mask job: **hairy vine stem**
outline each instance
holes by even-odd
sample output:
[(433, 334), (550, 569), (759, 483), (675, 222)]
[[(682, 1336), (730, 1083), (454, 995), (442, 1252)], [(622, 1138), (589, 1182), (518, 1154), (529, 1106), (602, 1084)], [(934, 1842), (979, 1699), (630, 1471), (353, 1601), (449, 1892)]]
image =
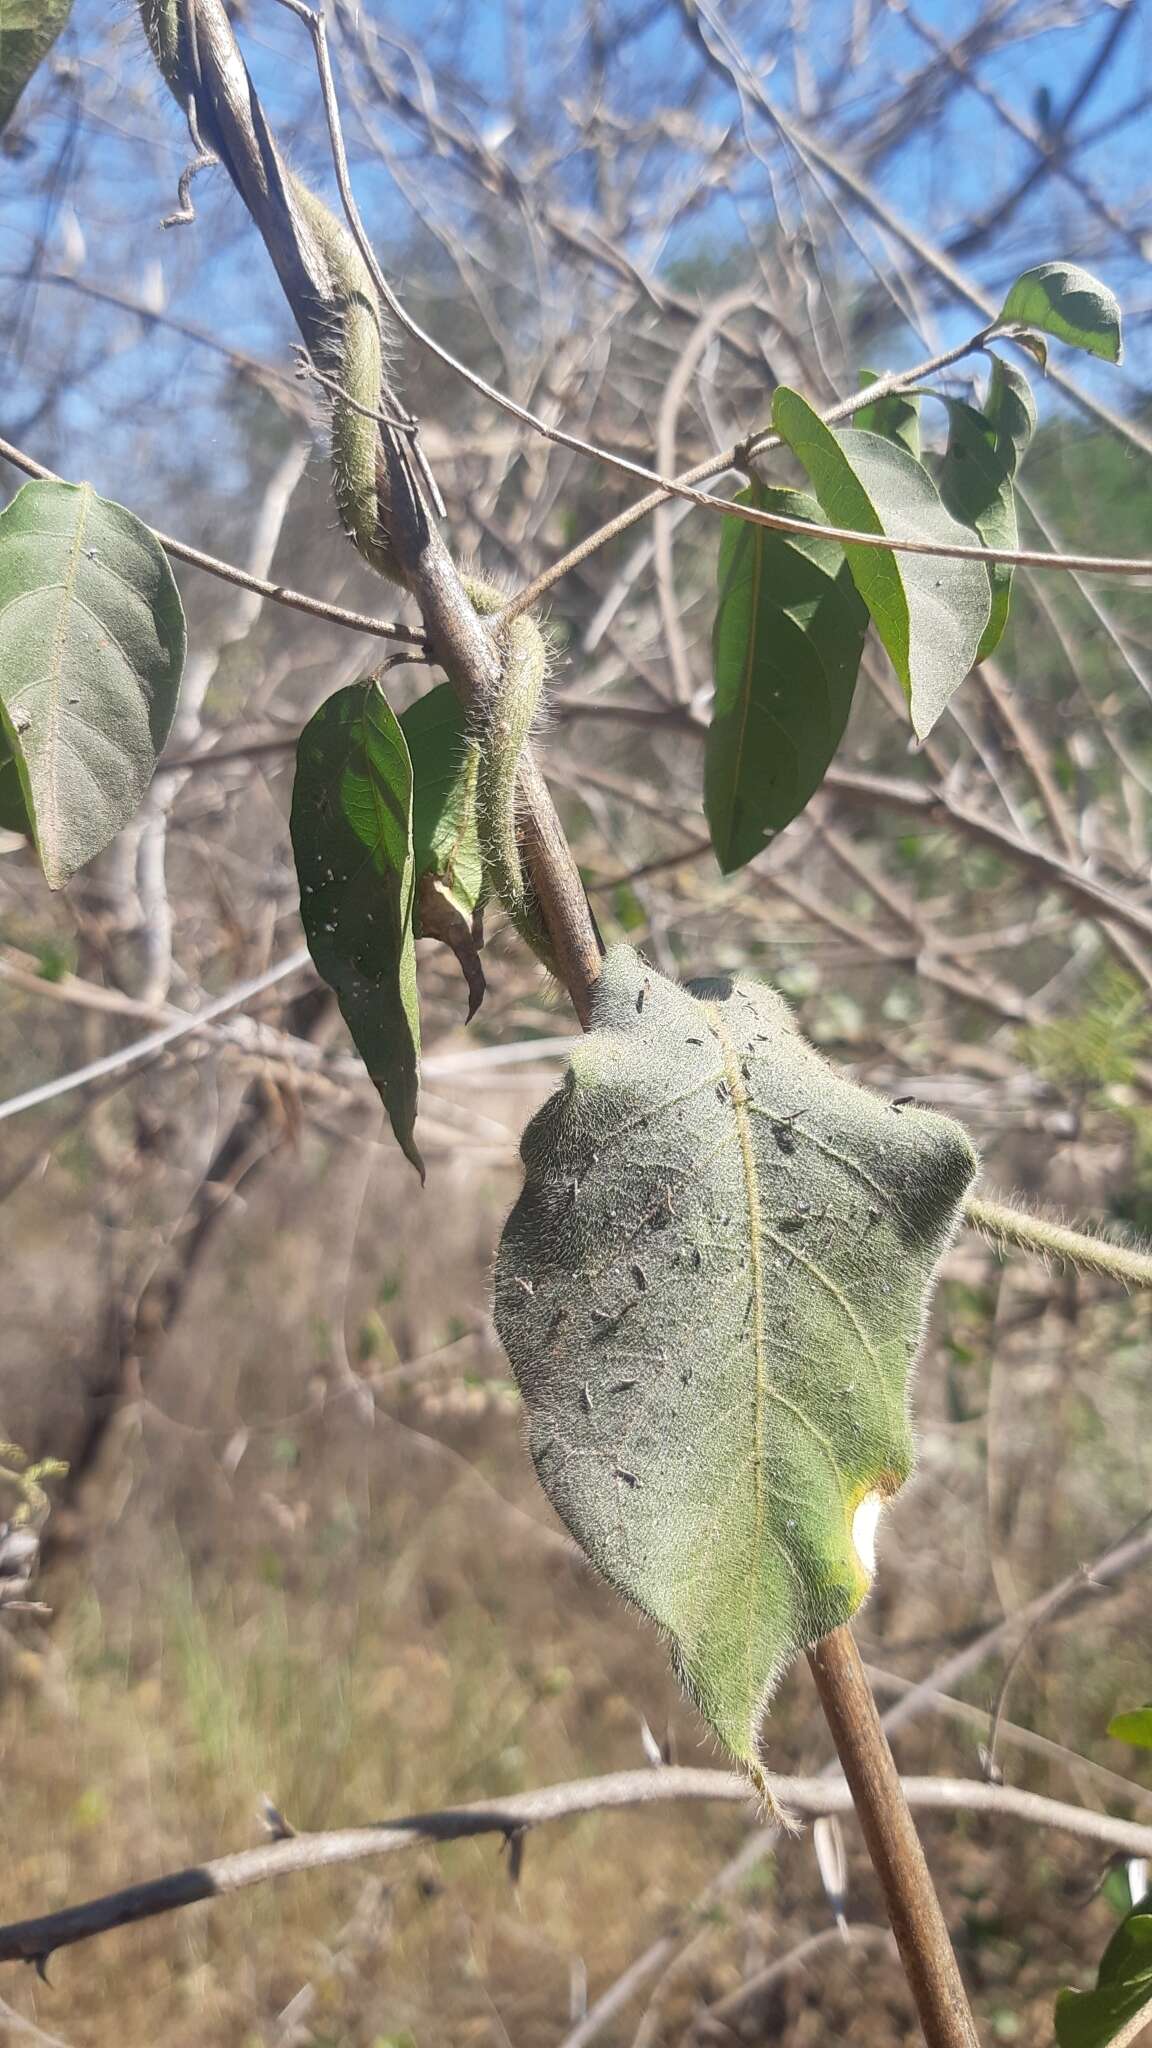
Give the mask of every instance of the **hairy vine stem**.
[(969, 1198), (965, 1204), (965, 1217), (970, 1226), (1000, 1251), (1021, 1250), (1048, 1260), (1059, 1261), (1115, 1281), (1126, 1287), (1152, 1288), (1152, 1254), (1135, 1247), (1088, 1235), (1040, 1215), (979, 1198)]
[[(333, 397), (333, 457), (337, 498), (346, 527), (366, 558), (415, 594), (435, 657), (484, 730), (488, 752), (485, 855), (493, 883), (538, 951), (540, 927), (582, 1024), (588, 1024), (600, 966), (596, 937), (575, 864), (527, 740), (545, 671), (543, 641), (527, 617), (527, 592), (500, 616), (491, 587), (462, 580), (429, 516), (421, 484), (430, 482), (415, 453), (414, 431), (392, 423), (405, 417), (385, 378), (381, 305), (489, 398), (537, 429), (543, 424), (447, 356), (403, 310), (383, 275), (360, 219), (350, 182), (321, 13), (297, 0), (282, 1), (308, 28), (314, 44), (347, 231), (282, 164), (232, 33), (222, 0), (139, 0), (154, 52), (199, 144), (201, 136), (223, 162), (264, 236), (313, 359), (338, 388)], [(849, 1630), (841, 1627), (809, 1657), (885, 1896), (927, 2037), (935, 2048), (972, 2048), (975, 2035), (954, 1956), (904, 1794)], [(549, 436), (656, 486), (659, 500), (671, 492), (731, 516), (727, 501), (676, 483), (568, 435)], [(1045, 554), (912, 544), (912, 551), (1058, 566)], [(1145, 574), (1152, 564), (1065, 557), (1079, 566)], [(908, 544), (830, 527), (832, 535), (890, 548)], [(207, 1896), (217, 1886), (196, 1871), (184, 1898)], [(762, 516), (752, 522), (812, 532), (806, 523)], [(493, 634), (480, 617), (495, 610), (503, 630)], [(33, 1938), (41, 1955), (49, 1945), (42, 1927)], [(520, 874), (523, 850), (530, 883)]]
[[(219, 0), (140, 0), (141, 15), (157, 65), (198, 137), (205, 137), (231, 176), (265, 238), (330, 405), (332, 482), (342, 524), (362, 557), (382, 575), (419, 595), (434, 556), (440, 597), (463, 598), (482, 617), (500, 613), (505, 594), (480, 580), (448, 576), (446, 551), (434, 536), (421, 487), (427, 485), (436, 510), (443, 510), (432, 478), (415, 445), (416, 421), (404, 410), (386, 375), (387, 337), (380, 305), (393, 297), (364, 230), (352, 191), (338, 121), (333, 127), (333, 153), (347, 226), (282, 162)], [(485, 635), (493, 654), (479, 666), (471, 659), (467, 683), (437, 642), (437, 654), (472, 712), (481, 749), (477, 812), (487, 883), (535, 954), (552, 970), (559, 961), (521, 859), (521, 780), (547, 667), (547, 649), (537, 622), (526, 615)], [(321, 18), (295, 0), (285, 1), (313, 29), (327, 105), (333, 90)], [(549, 802), (540, 782), (534, 791), (539, 811)], [(460, 635), (459, 604), (452, 631)]]

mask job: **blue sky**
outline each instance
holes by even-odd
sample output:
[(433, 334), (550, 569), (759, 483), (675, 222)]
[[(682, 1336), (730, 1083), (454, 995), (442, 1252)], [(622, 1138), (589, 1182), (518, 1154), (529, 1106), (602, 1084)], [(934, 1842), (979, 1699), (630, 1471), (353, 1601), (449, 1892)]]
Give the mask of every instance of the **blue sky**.
[[(168, 309), (283, 365), (294, 337), (265, 256), (220, 173), (198, 181), (199, 224), (162, 235), (157, 222), (171, 207), (187, 148), (178, 111), (155, 79), (131, 9), (110, 15), (104, 0), (80, 0), (59, 55), (79, 66), (85, 111), (50, 78), (32, 87), (26, 107), (31, 160), (0, 159), (0, 295), (20, 316), (1, 382), (3, 426), (44, 460), (93, 477), (157, 519), (168, 512), (139, 471), (152, 415), (165, 426), (154, 455), (157, 478), (181, 459), (240, 481), (243, 423), (220, 418), (221, 366), (201, 348), (26, 278), (32, 251), (46, 230), (48, 261), (145, 297), (162, 283)], [(523, 92), (536, 125), (565, 138), (564, 101), (586, 90), (585, 10), (556, 0), (492, 6), (401, 0), (389, 9), (367, 4), (367, 17), (419, 43), (447, 105), (486, 132), (509, 130)], [(1032, 158), (974, 93), (957, 92), (942, 119), (884, 162), (875, 178), (887, 201), (916, 228), (942, 238), (1011, 187)], [(1050, 180), (1021, 210), (997, 244), (971, 259), (972, 276), (997, 294), (1021, 267), (1058, 253), (1097, 267), (1130, 310), (1128, 362), (1119, 373), (1081, 361), (1070, 365), (1119, 409), (1140, 402), (1150, 377), (1146, 314), (1152, 311), (1152, 275), (1137, 255), (1086, 246), (1080, 205)], [(308, 36), (273, 0), (248, 0), (243, 44), (262, 95), (302, 170), (322, 173), (325, 160)], [(1022, 114), (1034, 117), (1042, 89), (1059, 109), (1103, 32), (1109, 13), (1101, 7), (1087, 26), (1057, 27), (980, 65), (980, 79)], [(612, 60), (608, 106), (627, 121), (688, 96), (702, 72), (673, 11), (653, 11), (652, 24)], [(361, 204), (402, 285), (441, 253), (348, 117)], [(774, 213), (767, 173), (751, 153), (736, 175), (734, 197), (713, 198), (667, 240), (663, 261), (729, 248)], [(866, 141), (870, 117), (929, 53), (897, 10), (881, 10), (844, 100)], [(1150, 118), (1147, 112), (1078, 160), (1098, 187), (1152, 230)], [(769, 92), (795, 110), (798, 85), (784, 9), (726, 7), (724, 18), (745, 32)], [(1152, 69), (1152, 0), (1138, 0), (1122, 55), (1077, 123), (1091, 130), (1125, 105)], [(851, 0), (812, 0), (805, 50), (813, 68), (835, 60), (851, 20)], [(948, 344), (970, 330), (973, 316), (944, 299), (931, 305), (927, 342)], [(951, 40), (976, 13), (941, 0), (918, 0), (921, 21)], [(573, 152), (556, 175), (566, 205), (588, 204), (589, 165)], [(719, 125), (737, 118), (732, 93), (708, 74), (699, 108)], [(420, 160), (412, 135), (395, 123), (387, 128), (401, 163)], [(889, 256), (862, 215), (850, 208), (866, 251), (882, 264)], [(652, 191), (676, 171), (674, 152), (652, 152)], [(513, 124), (501, 146), (511, 163), (524, 165), (524, 142)], [(892, 361), (920, 353), (912, 332), (891, 340)], [(170, 408), (187, 421), (187, 446), (172, 450)], [(595, 303), (574, 292), (572, 319), (595, 319)], [(843, 242), (835, 261), (866, 274), (861, 257)], [(52, 167), (52, 192), (31, 192)]]

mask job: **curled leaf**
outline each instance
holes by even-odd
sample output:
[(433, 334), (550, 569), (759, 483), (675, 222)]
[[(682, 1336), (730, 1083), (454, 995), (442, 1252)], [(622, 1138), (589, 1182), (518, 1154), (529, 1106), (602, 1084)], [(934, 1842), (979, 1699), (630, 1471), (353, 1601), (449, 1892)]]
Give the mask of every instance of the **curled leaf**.
[(483, 1002), (487, 984), (480, 957), (481, 921), (478, 911), (471, 920), (466, 919), (437, 876), (425, 870), (418, 878), (416, 906), (416, 937), (435, 939), (448, 946), (454, 955), (466, 982), (469, 997), (466, 1020), (469, 1024)]
[(1081, 350), (1118, 364), (1122, 356), (1121, 309), (1112, 291), (1083, 268), (1064, 261), (1050, 261), (1026, 271), (1013, 283), (995, 324), (999, 330), (1017, 326), (1050, 334)]

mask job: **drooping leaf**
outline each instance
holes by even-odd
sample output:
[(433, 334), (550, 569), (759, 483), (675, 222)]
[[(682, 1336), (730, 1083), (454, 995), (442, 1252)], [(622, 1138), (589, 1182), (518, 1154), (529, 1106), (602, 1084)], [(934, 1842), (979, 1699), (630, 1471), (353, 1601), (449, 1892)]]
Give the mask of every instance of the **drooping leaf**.
[(9, 749), (17, 758), (23, 793), (45, 877), (55, 889), (104, 848), (136, 811), (146, 791), (174, 715), (185, 650), (185, 619), (167, 558), (149, 529), (125, 508), (100, 498), (87, 486), (36, 482), (25, 485), (0, 517), (0, 711)]
[[(726, 874), (742, 866), (801, 811), (820, 784), (847, 724), (869, 617), (839, 545), (728, 518), (722, 522), (718, 566), (718, 604), (713, 637), (715, 699), (705, 758), (704, 791), (705, 809), (720, 866)], [(753, 484), (736, 501), (820, 524), (820, 507), (800, 493)]]
[(1107, 1730), (1108, 1735), (1137, 1747), (1152, 1749), (1152, 1704), (1141, 1708), (1127, 1711), (1116, 1716), (1109, 1722)]
[(1143, 2011), (1152, 2025), (1152, 1918), (1145, 1901), (1122, 1922), (1105, 1950), (1099, 1968), (1096, 1988), (1090, 1991), (1061, 1990), (1056, 2001), (1055, 2030), (1059, 2048), (1104, 2048), (1126, 2029), (1125, 2039), (1135, 2039), (1132, 2026)]
[(1078, 265), (1054, 260), (1025, 271), (1012, 285), (995, 324), (1002, 329), (1017, 325), (1056, 336), (1079, 349), (1118, 364), (1122, 357), (1121, 309), (1110, 289)]
[[(845, 543), (845, 551), (856, 583), (909, 698), (913, 728), (921, 738), (930, 731), (973, 664), (990, 615), (989, 583), (981, 562), (919, 553), (900, 553), (856, 543)], [(900, 446), (858, 429), (829, 429), (799, 394), (780, 386), (774, 395), (774, 425), (808, 472), (828, 523), (853, 530), (948, 545), (973, 545), (973, 536), (948, 514), (927, 471)]]
[(547, 1495), (601, 1573), (669, 1634), (677, 1671), (730, 1753), (755, 1770), (757, 1728), (777, 1679), (796, 1652), (850, 1618), (869, 1588), (878, 1505), (904, 1482), (913, 1458), (906, 1392), (930, 1284), (976, 1162), (960, 1126), (916, 1108), (899, 1109), (836, 1073), (800, 1036), (782, 999), (764, 984), (729, 977), (677, 987), (624, 946), (606, 956), (591, 1029), (573, 1053), (565, 1083), (528, 1125), (522, 1146), (526, 1183), (503, 1232), (496, 1273), (496, 1322), (528, 1406), (532, 1455)]
[(71, 8), (71, 0), (0, 0), (0, 133), (5, 128), (25, 87), (66, 24)]
[[(853, 416), (853, 422), (858, 429), (875, 433), (904, 447), (914, 460), (919, 460), (921, 451), (919, 403), (919, 395), (915, 393), (890, 392), (857, 411)], [(878, 373), (866, 368), (859, 372), (858, 383), (862, 389), (877, 381)]]
[(19, 774), (19, 767), (4, 735), (0, 731), (0, 828), (33, 839), (33, 834)]
[(477, 829), (476, 794), (479, 753), (458, 698), (447, 683), (421, 696), (401, 715), (400, 722), (409, 749), (413, 774), (413, 841), (417, 886), (414, 920), (416, 937), (437, 938), (454, 952), (469, 990), (468, 1022), (484, 998), (486, 983), (480, 959), (483, 870)]
[[(940, 496), (948, 511), (977, 532), (987, 547), (1013, 550), (1019, 545), (1013, 481), (1036, 427), (1036, 409), (1030, 385), (1022, 373), (997, 357), (993, 363), (987, 399), (982, 412), (957, 399), (944, 399), (949, 415), (949, 442), (939, 474)], [(1008, 619), (1013, 571), (1010, 563), (986, 564), (991, 588), (991, 615), (976, 657), (981, 661), (997, 647)]]
[(301, 897), (301, 918), (315, 967), (337, 996), (343, 1017), (387, 1110), (395, 1137), (423, 1179), (423, 1164), (413, 1136), (418, 1100), (420, 1032), (413, 925), (415, 878), (412, 838), (412, 768), (402, 728), (373, 680), (345, 687), (324, 702), (299, 737), (291, 815), (291, 834)]

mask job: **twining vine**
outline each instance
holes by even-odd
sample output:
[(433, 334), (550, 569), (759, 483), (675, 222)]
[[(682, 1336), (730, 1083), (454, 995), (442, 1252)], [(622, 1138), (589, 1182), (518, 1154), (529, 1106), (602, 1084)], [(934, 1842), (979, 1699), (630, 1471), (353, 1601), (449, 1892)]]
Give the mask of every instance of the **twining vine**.
[[(582, 903), (588, 964), (572, 996), (590, 1029), (557, 1093), (524, 1134), (525, 1190), (505, 1229), (497, 1276), (497, 1322), (522, 1388), (541, 1480), (590, 1558), (668, 1634), (675, 1662), (706, 1719), (766, 1797), (758, 1724), (783, 1664), (852, 1615), (872, 1581), (876, 1518), (912, 1464), (906, 1393), (939, 1260), (963, 1217), (998, 1245), (1069, 1260), (1128, 1284), (1152, 1285), (1152, 1259), (968, 1192), (977, 1162), (958, 1125), (879, 1098), (826, 1068), (771, 989), (738, 979), (671, 985), (623, 947), (599, 963)], [(418, 1169), (420, 1022), (415, 939), (436, 936), (453, 948), (477, 1008), (484, 906), (498, 904), (541, 965), (565, 979), (556, 924), (532, 876), (525, 800), (550, 651), (531, 599), (450, 563), (435, 527), (440, 498), (389, 369), (396, 345), (381, 302), (396, 303), (364, 238), (333, 121), (321, 17), (287, 0), (314, 34), (347, 221), (283, 164), (220, 0), (139, 0), (150, 51), (186, 120), (192, 152), (169, 225), (195, 222), (195, 176), (222, 164), (259, 224), (296, 318), (327, 417), (333, 492), (343, 529), (366, 564), (419, 602), (428, 660), (449, 675), (398, 718), (376, 673), (327, 699), (299, 737), (291, 824), (304, 926), (315, 967), (334, 992), (405, 1154)], [(1121, 358), (1120, 310), (1108, 288), (1073, 264), (1050, 260), (1023, 273), (995, 318), (959, 350), (894, 377), (862, 369), (859, 393), (823, 419), (798, 390), (764, 393), (769, 422), (737, 452), (747, 483), (727, 501), (548, 428), (466, 373), (532, 427), (720, 514), (713, 699), (702, 798), (720, 868), (738, 871), (800, 815), (823, 784), (848, 722), (869, 630), (885, 648), (921, 740), (1005, 631), (1015, 565), (1041, 559), (1018, 548), (1014, 486), (1037, 420), (1028, 376), (1000, 350), (1010, 342), (1044, 365), (1047, 336), (1113, 364)], [(83, 484), (26, 484), (0, 517), (0, 823), (27, 834), (54, 889), (105, 847), (139, 808), (171, 727), (185, 652), (185, 622), (164, 545), (148, 527)], [(69, 11), (59, 4), (0, 43), (0, 127)], [(444, 626), (459, 591), (485, 657), (464, 686)], [(937, 388), (931, 374), (980, 354), (988, 381), (978, 404)], [(937, 457), (920, 446), (923, 401), (946, 407), (948, 444)], [(782, 457), (804, 473), (806, 492), (768, 466)]]

